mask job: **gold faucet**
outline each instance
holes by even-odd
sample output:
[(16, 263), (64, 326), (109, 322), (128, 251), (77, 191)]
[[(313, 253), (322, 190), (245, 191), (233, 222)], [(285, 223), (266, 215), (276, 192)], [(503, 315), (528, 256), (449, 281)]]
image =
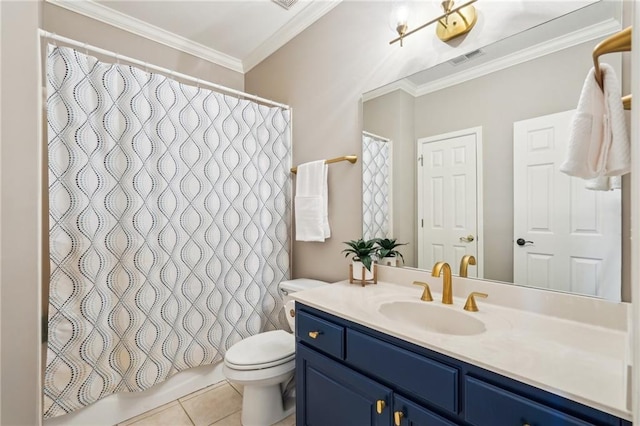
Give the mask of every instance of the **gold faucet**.
[(452, 286), (451, 269), (449, 264), (445, 262), (437, 262), (432, 269), (432, 277), (439, 277), (443, 269), (444, 271), (443, 283), (442, 304), (453, 304), (452, 291)]
[(467, 272), (469, 264), (470, 265), (476, 265), (476, 260), (474, 256), (472, 255), (466, 255), (464, 256), (463, 256), (460, 263), (459, 276), (462, 277), (468, 277)]

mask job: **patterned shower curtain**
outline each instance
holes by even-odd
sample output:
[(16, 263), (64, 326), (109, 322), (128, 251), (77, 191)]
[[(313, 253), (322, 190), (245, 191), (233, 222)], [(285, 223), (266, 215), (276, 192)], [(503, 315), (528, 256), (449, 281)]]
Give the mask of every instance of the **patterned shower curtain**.
[(363, 239), (390, 238), (390, 217), (391, 213), (390, 206), (390, 174), (391, 170), (390, 159), (390, 141), (364, 132), (362, 136), (362, 144), (363, 154), (362, 158), (363, 176), (363, 182), (362, 186), (363, 196)]
[(226, 349), (241, 338), (286, 325), (276, 284), (289, 277), (290, 157), (290, 112), (182, 84), (164, 76), (117, 64), (107, 64), (69, 48), (49, 46), (47, 65), (48, 106), (50, 283), (48, 346), (44, 391), (44, 415), (46, 419), (76, 410), (112, 393), (144, 390), (184, 369), (222, 361)]

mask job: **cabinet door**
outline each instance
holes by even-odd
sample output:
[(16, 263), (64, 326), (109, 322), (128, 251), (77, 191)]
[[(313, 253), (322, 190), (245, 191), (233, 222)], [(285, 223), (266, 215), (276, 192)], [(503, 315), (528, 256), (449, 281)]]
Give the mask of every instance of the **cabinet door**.
[(559, 411), (492, 385), (471, 377), (465, 377), (466, 394), (465, 401), (466, 420), (473, 425), (480, 426), (513, 425), (552, 426), (590, 426), (591, 424)]
[[(296, 350), (296, 425), (301, 426), (357, 425), (386, 426), (391, 426), (391, 390), (381, 385), (298, 343)], [(380, 406), (381, 413), (377, 412)]]
[(439, 416), (423, 407), (396, 394), (394, 396), (393, 410), (394, 422), (394, 426), (456, 426), (455, 424)]

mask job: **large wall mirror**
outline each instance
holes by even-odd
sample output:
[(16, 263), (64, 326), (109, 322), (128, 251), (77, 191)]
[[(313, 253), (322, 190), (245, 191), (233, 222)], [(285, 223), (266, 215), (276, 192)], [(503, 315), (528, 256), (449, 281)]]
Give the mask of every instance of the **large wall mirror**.
[[(403, 243), (404, 266), (430, 270), (435, 261), (446, 260), (456, 272), (463, 255), (472, 254), (478, 262), (468, 267), (468, 276), (619, 300), (629, 289), (628, 239), (629, 191), (627, 179), (589, 182), (562, 174), (558, 169), (564, 158), (570, 124), (587, 73), (592, 66), (592, 50), (599, 41), (622, 28), (622, 2), (599, 1), (548, 22), (459, 57), (367, 93), (363, 94), (363, 236), (393, 238)], [(620, 53), (602, 59), (615, 69), (621, 81), (624, 77)]]

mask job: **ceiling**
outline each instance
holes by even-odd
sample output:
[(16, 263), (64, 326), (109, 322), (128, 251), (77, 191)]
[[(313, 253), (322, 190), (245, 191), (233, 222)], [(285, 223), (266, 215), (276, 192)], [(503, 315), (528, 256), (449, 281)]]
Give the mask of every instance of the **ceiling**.
[(288, 10), (270, 0), (211, 0), (207, 1), (109, 0), (45, 0), (51, 3), (162, 43), (242, 73), (248, 71), (339, 4), (342, 0), (298, 0)]

